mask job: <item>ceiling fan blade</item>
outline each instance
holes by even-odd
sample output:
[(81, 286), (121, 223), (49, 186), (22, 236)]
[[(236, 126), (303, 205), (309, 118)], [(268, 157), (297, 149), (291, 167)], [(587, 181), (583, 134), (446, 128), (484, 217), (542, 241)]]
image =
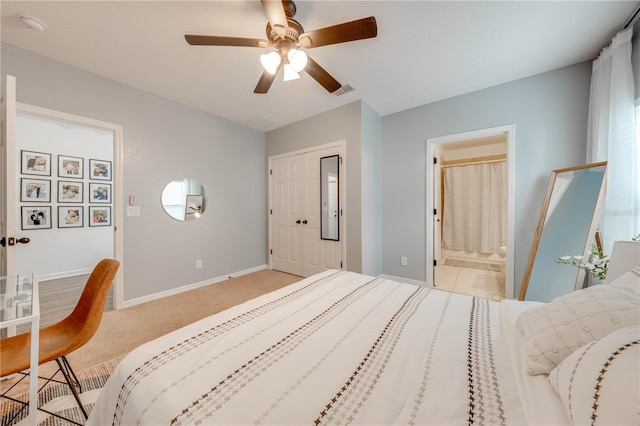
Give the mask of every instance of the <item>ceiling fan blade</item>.
[(265, 47), (269, 46), (269, 42), (267, 40), (251, 38), (233, 37), (224, 36), (202, 35), (187, 34), (185, 37), (186, 41), (191, 45), (223, 46), (257, 47)]
[(375, 17), (371, 17), (365, 18), (303, 33), (299, 37), (299, 42), (306, 48), (312, 48), (334, 44), (376, 37), (377, 35), (377, 25)]
[(274, 74), (269, 73), (265, 70), (261, 76), (254, 90), (254, 93), (259, 94), (266, 94), (268, 91), (283, 65), (281, 62)]
[(328, 91), (329, 91), (331, 94), (343, 86), (325, 70), (316, 62), (308, 56), (307, 60), (307, 64), (304, 70), (314, 79)]
[(261, 0), (262, 5), (268, 20), (272, 28), (277, 34), (282, 35), (286, 33), (288, 26), (287, 20), (284, 9), (283, 4), (281, 0)]

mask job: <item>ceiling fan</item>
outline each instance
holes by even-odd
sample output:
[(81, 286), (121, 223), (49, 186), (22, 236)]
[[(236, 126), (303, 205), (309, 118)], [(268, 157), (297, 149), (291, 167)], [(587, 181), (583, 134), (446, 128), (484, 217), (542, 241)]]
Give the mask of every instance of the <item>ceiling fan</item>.
[(284, 81), (300, 77), (297, 73), (303, 70), (307, 73), (328, 91), (332, 93), (343, 86), (315, 61), (306, 55), (302, 49), (308, 49), (335, 44), (370, 38), (377, 37), (377, 23), (373, 16), (311, 31), (305, 32), (301, 24), (293, 18), (296, 12), (296, 7), (292, 0), (260, 0), (268, 20), (266, 31), (267, 39), (206, 35), (185, 34), (185, 39), (190, 45), (229, 46), (272, 48), (277, 50), (260, 56), (264, 70), (253, 93), (262, 94), (267, 93), (280, 69), (284, 68)]

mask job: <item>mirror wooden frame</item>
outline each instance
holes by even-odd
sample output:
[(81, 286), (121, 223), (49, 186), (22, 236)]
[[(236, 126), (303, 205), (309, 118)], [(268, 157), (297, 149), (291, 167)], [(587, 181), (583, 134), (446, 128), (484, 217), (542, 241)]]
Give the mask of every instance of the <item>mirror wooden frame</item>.
[[(607, 162), (599, 162), (579, 166), (553, 170), (550, 177), (533, 240), (527, 264), (524, 273), (518, 299), (521, 301), (525, 299), (539, 247), (541, 238), (551, 202), (553, 189), (559, 174), (563, 173), (591, 168), (604, 167), (603, 175), (598, 194), (591, 217), (589, 229), (585, 240), (586, 242), (581, 254), (585, 258), (589, 256), (594, 239), (597, 237), (597, 226), (604, 201), (605, 192), (606, 188)], [(584, 281), (585, 271), (580, 268), (576, 268), (576, 276), (573, 291), (581, 289)], [(566, 253), (566, 255), (571, 255), (574, 253)]]

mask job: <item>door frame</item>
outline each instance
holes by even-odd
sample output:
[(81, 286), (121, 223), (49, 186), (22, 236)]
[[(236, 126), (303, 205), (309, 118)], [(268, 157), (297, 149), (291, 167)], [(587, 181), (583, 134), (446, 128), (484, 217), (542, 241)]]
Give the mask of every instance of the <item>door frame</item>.
[(342, 270), (347, 270), (347, 254), (346, 250), (347, 230), (347, 225), (346, 184), (346, 167), (347, 163), (346, 158), (345, 140), (341, 140), (335, 142), (319, 145), (275, 155), (268, 157), (268, 165), (267, 169), (268, 183), (268, 204), (267, 208), (268, 224), (268, 246), (267, 250), (269, 262), (268, 263), (269, 269), (273, 269), (272, 264), (272, 214), (270, 213), (272, 208), (272, 182), (273, 176), (271, 173), (273, 161), (283, 158), (334, 148), (338, 148), (340, 152), (341, 163), (340, 164), (340, 176), (345, 178), (339, 179), (339, 199), (341, 215), (339, 227), (341, 236), (340, 238), (342, 254)]
[(433, 261), (435, 253), (433, 245), (435, 241), (434, 230), (436, 215), (429, 214), (437, 207), (434, 203), (434, 194), (439, 194), (439, 190), (434, 189), (434, 172), (439, 171), (440, 165), (433, 165), (433, 157), (438, 154), (439, 145), (455, 142), (498, 135), (506, 133), (507, 145), (507, 170), (508, 174), (507, 195), (507, 249), (505, 265), (505, 282), (506, 298), (513, 299), (514, 295), (515, 223), (515, 124), (507, 125), (471, 131), (426, 139), (426, 213), (426, 287), (433, 287), (434, 268)]
[[(15, 161), (8, 162), (7, 158), (15, 158), (16, 99), (16, 77), (7, 74), (2, 82), (5, 92), (2, 101), (2, 138), (0, 152), (0, 237), (10, 238), (18, 236), (15, 232), (16, 214), (12, 207), (16, 197), (16, 184), (17, 174)], [(15, 271), (12, 267), (15, 263), (15, 251), (10, 249), (7, 241), (0, 249), (0, 276), (15, 275)], [(8, 144), (9, 139), (15, 143)]]
[(114, 229), (114, 259), (118, 260), (121, 265), (114, 280), (113, 299), (113, 309), (117, 310), (124, 307), (123, 238), (123, 233), (118, 228), (123, 222), (122, 206), (123, 172), (122, 168), (123, 160), (123, 126), (115, 124), (53, 110), (24, 103), (16, 102), (16, 113), (22, 113), (74, 124), (113, 132), (113, 150), (114, 149), (112, 174), (113, 178), (113, 192), (112, 201), (113, 205), (112, 222)]

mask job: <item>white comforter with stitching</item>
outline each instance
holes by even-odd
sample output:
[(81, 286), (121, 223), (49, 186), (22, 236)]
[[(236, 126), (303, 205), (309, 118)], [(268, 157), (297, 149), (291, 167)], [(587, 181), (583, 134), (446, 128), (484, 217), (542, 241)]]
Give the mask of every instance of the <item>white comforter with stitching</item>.
[(499, 424), (518, 425), (526, 422), (500, 321), (499, 303), (342, 271), (326, 271), (193, 324), (142, 346), (132, 352), (122, 361), (105, 386), (88, 420), (88, 425), (247, 424), (403, 424)]

